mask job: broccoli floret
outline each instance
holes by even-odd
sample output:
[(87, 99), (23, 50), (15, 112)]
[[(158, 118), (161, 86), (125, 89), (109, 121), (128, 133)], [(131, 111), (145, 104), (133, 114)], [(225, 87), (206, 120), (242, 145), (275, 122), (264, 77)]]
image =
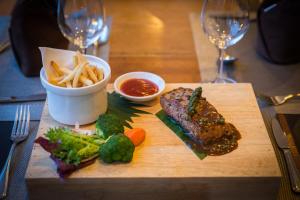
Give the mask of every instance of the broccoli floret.
[(133, 143), (127, 137), (122, 134), (118, 134), (112, 136), (108, 139), (106, 143), (101, 146), (99, 151), (100, 157), (105, 163), (111, 163), (115, 161), (125, 162), (129, 162), (132, 160), (133, 154), (135, 147)]
[(96, 133), (101, 137), (105, 139), (106, 139), (110, 136), (115, 134), (122, 133), (124, 132), (124, 128), (120, 120), (116, 115), (112, 114), (104, 114), (100, 116), (99, 117), (96, 123)]

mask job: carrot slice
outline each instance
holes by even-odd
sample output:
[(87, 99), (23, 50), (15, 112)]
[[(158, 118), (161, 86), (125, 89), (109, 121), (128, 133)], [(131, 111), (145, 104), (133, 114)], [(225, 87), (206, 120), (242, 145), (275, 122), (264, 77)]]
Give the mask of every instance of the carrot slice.
[(134, 128), (132, 129), (126, 130), (124, 134), (130, 139), (135, 146), (138, 146), (139, 145), (144, 141), (145, 137), (145, 130), (141, 128)]

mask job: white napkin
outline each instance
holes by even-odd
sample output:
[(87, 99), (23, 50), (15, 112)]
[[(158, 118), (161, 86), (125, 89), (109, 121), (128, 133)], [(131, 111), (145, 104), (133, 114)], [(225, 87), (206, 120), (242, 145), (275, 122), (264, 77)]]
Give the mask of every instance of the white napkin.
[(59, 66), (66, 67), (71, 69), (73, 65), (73, 56), (77, 55), (76, 54), (76, 52), (74, 51), (58, 49), (46, 47), (39, 47), (40, 51), (41, 51), (42, 61), (43, 67), (49, 67), (51, 61), (55, 61)]

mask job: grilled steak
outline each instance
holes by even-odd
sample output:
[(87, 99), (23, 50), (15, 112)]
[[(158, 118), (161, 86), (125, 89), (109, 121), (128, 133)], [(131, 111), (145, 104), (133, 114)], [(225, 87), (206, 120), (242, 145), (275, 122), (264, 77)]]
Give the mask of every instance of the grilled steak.
[(193, 140), (201, 145), (202, 149), (209, 155), (221, 155), (230, 152), (235, 149), (238, 145), (237, 141), (241, 136), (237, 129), (231, 124), (226, 122), (222, 115), (218, 113), (214, 106), (209, 103), (205, 98), (201, 96), (202, 90), (201, 88), (198, 88), (194, 91), (188, 88), (178, 88), (166, 93), (161, 96), (160, 101), (162, 107), (166, 114), (175, 120), (186, 130), (186, 134)]

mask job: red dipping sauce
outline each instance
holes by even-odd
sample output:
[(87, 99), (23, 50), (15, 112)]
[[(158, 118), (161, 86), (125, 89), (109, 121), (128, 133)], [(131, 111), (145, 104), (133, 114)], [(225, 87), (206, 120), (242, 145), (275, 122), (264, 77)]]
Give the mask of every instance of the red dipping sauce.
[(151, 81), (146, 79), (141, 79), (133, 78), (125, 81), (121, 84), (120, 89), (123, 93), (127, 94), (127, 95), (140, 97), (152, 95), (158, 92), (159, 89), (157, 85)]

